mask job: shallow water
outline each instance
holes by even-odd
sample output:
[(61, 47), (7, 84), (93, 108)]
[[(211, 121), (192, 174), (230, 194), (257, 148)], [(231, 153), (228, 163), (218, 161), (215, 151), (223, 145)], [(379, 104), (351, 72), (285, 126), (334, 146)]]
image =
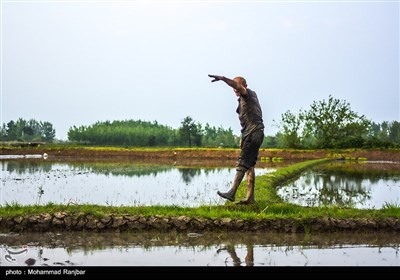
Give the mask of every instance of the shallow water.
[[(90, 162), (80, 161), (52, 162), (43, 159), (7, 159), (1, 161), (2, 188), (0, 194), (0, 206), (15, 203), (23, 205), (37, 205), (50, 203), (63, 204), (92, 204), (113, 206), (172, 205), (195, 207), (202, 205), (223, 205), (226, 201), (215, 194), (219, 191), (229, 190), (236, 169), (225, 162), (203, 162), (179, 163), (135, 162), (126, 160), (112, 161), (99, 160)], [(304, 206), (334, 205), (364, 209), (379, 209), (388, 205), (400, 205), (400, 162), (367, 162), (363, 163), (345, 162), (332, 162), (306, 171), (295, 181), (285, 186), (278, 187), (277, 194), (286, 201)], [(262, 163), (256, 166), (256, 176), (273, 172), (288, 163)]]
[[(114, 206), (134, 206), (173, 205), (194, 207), (202, 205), (220, 205), (226, 202), (216, 194), (218, 190), (228, 190), (235, 173), (235, 168), (226, 166), (218, 167), (174, 165), (162, 165), (154, 163), (134, 162), (47, 162), (42, 160), (30, 161), (2, 160), (1, 164), (2, 168), (2, 187), (0, 205), (11, 204), (15, 202), (22, 205), (45, 204), (49, 203), (64, 204), (92, 204)], [(256, 176), (275, 171), (275, 167), (264, 167), (256, 167)]]
[(310, 235), (302, 234), (290, 234), (262, 232), (258, 233), (250, 232), (230, 233), (226, 232), (186, 233), (173, 232), (169, 233), (148, 232), (144, 233), (101, 233), (66, 232), (62, 233), (30, 233), (18, 234), (12, 233), (0, 235), (1, 266), (158, 266), (400, 266), (399, 250), (400, 236), (392, 233), (356, 234), (343, 233)]
[(347, 162), (342, 161), (321, 165), (306, 171), (296, 181), (284, 186), (278, 187), (277, 194), (286, 201), (292, 203), (303, 206), (319, 206), (324, 205), (328, 206), (332, 205), (348, 207), (353, 207), (359, 209), (380, 209), (389, 205), (400, 206), (400, 163), (396, 162), (367, 162), (363, 163)]
[[(400, 266), (399, 250), (400, 235), (392, 233), (376, 233), (372, 234), (354, 233), (316, 234), (291, 234), (260, 232), (249, 232), (159, 233), (155, 232), (131, 233), (50, 232), (46, 233), (0, 233), (0, 267), (47, 267), (73, 267), (116, 266), (132, 267), (165, 266), (310, 266)], [(106, 160), (53, 162), (35, 158), (25, 159), (7, 159), (2, 161), (2, 179), (1, 206), (15, 201), (22, 205), (54, 203), (91, 203), (103, 205), (178, 205), (225, 204), (224, 200), (218, 198), (215, 191), (229, 188), (235, 170), (230, 164), (195, 162), (180, 164), (156, 164), (152, 162), (133, 162), (125, 160), (110, 162)], [(398, 165), (372, 164), (348, 165), (352, 171), (341, 173), (334, 169), (313, 169), (312, 175), (304, 175), (300, 185), (310, 188), (304, 192), (316, 203), (325, 203), (330, 194), (336, 201), (358, 202), (371, 207), (380, 207), (386, 202), (397, 203)], [(257, 175), (268, 173), (291, 163), (262, 163), (256, 168)], [(301, 188), (291, 185), (292, 196), (298, 195)], [(320, 185), (320, 175), (325, 176), (324, 182), (331, 184)], [(380, 196), (394, 198), (394, 200), (380, 200)], [(383, 181), (385, 185), (370, 185)], [(342, 182), (335, 188), (333, 182)], [(365, 178), (370, 181), (368, 186), (364, 182)], [(354, 176), (346, 179), (350, 172)], [(389, 189), (389, 196), (383, 193)], [(372, 201), (359, 199), (367, 197)]]

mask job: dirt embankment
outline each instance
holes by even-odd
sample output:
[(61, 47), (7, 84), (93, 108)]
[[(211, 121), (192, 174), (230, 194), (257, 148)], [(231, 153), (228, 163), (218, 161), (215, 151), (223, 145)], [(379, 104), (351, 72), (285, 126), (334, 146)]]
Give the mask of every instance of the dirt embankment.
[(348, 231), (355, 232), (400, 232), (400, 220), (396, 218), (371, 219), (341, 218), (333, 218), (329, 217), (321, 218), (306, 218), (302, 219), (286, 218), (262, 219), (248, 220), (242, 219), (222, 218), (218, 219), (210, 218), (180, 216), (178, 217), (169, 217), (157, 216), (147, 217), (139, 215), (107, 215), (101, 218), (96, 217), (90, 214), (85, 214), (73, 215), (63, 212), (57, 212), (51, 214), (47, 213), (39, 215), (33, 215), (9, 217), (0, 217), (0, 229), (3, 231), (20, 232), (27, 231), (35, 232), (58, 231), (80, 231), (84, 230), (98, 232), (112, 231), (121, 232), (136, 232), (154, 230), (163, 232), (174, 231), (182, 232), (215, 231), (263, 231), (293, 233), (314, 232), (344, 232)]
[[(18, 148), (0, 147), (0, 155), (13, 155), (46, 154), (50, 157), (55, 158), (111, 158), (120, 157), (134, 159), (186, 160), (191, 159), (216, 160), (236, 160), (240, 153), (240, 149), (153, 149), (136, 149), (122, 148), (118, 149), (100, 148), (55, 148), (50, 146), (42, 145), (38, 147), (24, 147)], [(349, 157), (354, 159), (363, 158), (368, 160), (391, 161), (400, 161), (400, 150), (364, 150), (360, 149), (344, 150), (297, 150), (275, 149), (261, 149), (259, 153), (260, 160), (265, 159), (282, 158), (286, 160), (304, 160), (324, 158), (345, 158)]]

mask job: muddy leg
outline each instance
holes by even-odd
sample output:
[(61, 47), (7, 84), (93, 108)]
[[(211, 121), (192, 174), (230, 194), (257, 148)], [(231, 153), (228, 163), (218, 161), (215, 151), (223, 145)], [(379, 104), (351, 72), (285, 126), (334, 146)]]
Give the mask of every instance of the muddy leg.
[(238, 202), (238, 204), (251, 204), (255, 203), (254, 193), (255, 179), (255, 171), (254, 167), (250, 167), (247, 172), (247, 194), (245, 199)]
[(219, 191), (217, 192), (220, 197), (233, 201), (235, 200), (235, 195), (238, 188), (246, 172), (237, 170), (235, 175), (234, 180), (230, 189), (228, 192), (223, 193)]

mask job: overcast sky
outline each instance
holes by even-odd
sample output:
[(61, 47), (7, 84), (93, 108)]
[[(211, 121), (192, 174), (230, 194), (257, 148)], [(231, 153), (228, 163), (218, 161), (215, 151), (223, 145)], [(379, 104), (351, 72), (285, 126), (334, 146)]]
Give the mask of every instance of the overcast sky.
[(248, 87), (256, 91), (262, 107), (267, 136), (275, 134), (277, 129), (274, 125), (287, 110), (297, 114), (301, 108), (308, 110), (313, 101), (328, 100), (329, 96), (349, 102), (354, 111), (376, 122), (400, 120), (399, 75), (399, 1), (320, 1), (167, 1), (31, 1), (1, 0), (1, 124), (20, 118), (51, 122), (56, 130), (56, 138), (66, 140), (69, 128), (73, 126), (90, 125), (98, 121), (126, 120), (130, 119), (152, 121), (178, 128), (185, 117), (190, 116), (197, 122), (217, 127), (230, 128), (238, 135), (240, 127), (236, 112), (237, 101), (232, 89), (222, 82), (211, 83), (208, 74), (223, 75), (232, 78), (240, 75), (247, 79)]

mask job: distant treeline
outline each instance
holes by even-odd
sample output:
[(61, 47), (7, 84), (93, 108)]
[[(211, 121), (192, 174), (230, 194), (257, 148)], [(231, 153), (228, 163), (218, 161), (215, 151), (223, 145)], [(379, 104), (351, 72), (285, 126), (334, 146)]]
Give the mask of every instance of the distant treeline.
[[(376, 123), (351, 110), (349, 103), (329, 96), (329, 100), (314, 101), (309, 110), (301, 110), (297, 114), (287, 111), (281, 115), (281, 119), (276, 125), (280, 130), (273, 136), (266, 136), (261, 148), (323, 149), (328, 148), (400, 148), (400, 121), (385, 121), (381, 123)], [(204, 126), (187, 115), (181, 123), (180, 127), (176, 129), (160, 124), (156, 121), (152, 122), (139, 120), (109, 121), (98, 122), (88, 126), (71, 127), (68, 132), (68, 140), (75, 143), (91, 145), (106, 145), (148, 147), (228, 147), (235, 148), (239, 146), (240, 135), (234, 135), (231, 128), (226, 129), (209, 125), (208, 123)], [(0, 141), (43, 141), (50, 142), (55, 140), (55, 130), (51, 123), (33, 120), (27, 121), (21, 118), (16, 121), (12, 121), (2, 125)]]
[(182, 121), (181, 126), (177, 129), (162, 125), (155, 121), (153, 122), (138, 120), (112, 121), (98, 122), (89, 126), (72, 127), (68, 132), (68, 140), (84, 144), (99, 145), (118, 145), (142, 147), (160, 147), (177, 146), (216, 147), (220, 146), (227, 147), (238, 147), (238, 137), (234, 135), (232, 129), (224, 129), (221, 127), (217, 128), (208, 124), (203, 127), (200, 123), (196, 123), (192, 118), (188, 116)]

